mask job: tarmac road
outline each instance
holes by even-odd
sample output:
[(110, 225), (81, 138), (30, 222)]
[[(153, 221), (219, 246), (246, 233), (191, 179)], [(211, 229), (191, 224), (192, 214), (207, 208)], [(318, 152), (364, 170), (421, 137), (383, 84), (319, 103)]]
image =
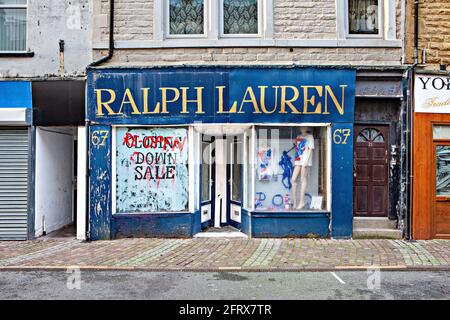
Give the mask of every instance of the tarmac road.
[(79, 274), (77, 270), (68, 272), (60, 271), (0, 271), (0, 299), (90, 299), (192, 299), (196, 300), (231, 299), (243, 299), (247, 300), (258, 299), (336, 299), (450, 299), (450, 272), (442, 271), (427, 272), (381, 271), (321, 272), (221, 272), (153, 272), (123, 271), (81, 271)]

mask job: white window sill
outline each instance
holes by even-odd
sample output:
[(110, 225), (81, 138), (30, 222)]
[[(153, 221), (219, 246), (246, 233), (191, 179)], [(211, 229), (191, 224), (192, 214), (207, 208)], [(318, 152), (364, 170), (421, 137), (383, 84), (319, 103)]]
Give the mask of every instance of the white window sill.
[[(336, 47), (387, 48), (401, 48), (402, 44), (401, 40), (365, 39), (356, 39), (310, 39), (288, 40), (281, 39), (277, 40), (257, 39), (222, 39), (218, 40), (198, 39), (174, 39), (160, 40), (138, 41), (115, 41), (115, 49), (144, 49), (167, 48), (202, 48), (225, 47), (294, 47), (334, 48)], [(108, 49), (108, 42), (95, 42), (92, 49), (103, 50)]]

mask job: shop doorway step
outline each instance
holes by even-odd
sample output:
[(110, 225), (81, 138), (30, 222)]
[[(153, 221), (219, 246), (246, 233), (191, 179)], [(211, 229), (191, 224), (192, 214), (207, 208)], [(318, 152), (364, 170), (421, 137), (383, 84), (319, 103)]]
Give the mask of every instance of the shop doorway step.
[(231, 226), (227, 225), (219, 228), (215, 227), (210, 227), (195, 235), (194, 234), (194, 238), (248, 238), (248, 236), (237, 229)]
[(396, 222), (385, 217), (353, 217), (353, 239), (402, 239), (402, 231), (395, 227)]

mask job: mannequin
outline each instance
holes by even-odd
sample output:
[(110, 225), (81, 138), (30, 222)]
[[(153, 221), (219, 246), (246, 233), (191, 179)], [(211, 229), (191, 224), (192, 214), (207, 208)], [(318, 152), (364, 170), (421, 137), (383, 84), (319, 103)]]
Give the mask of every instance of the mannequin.
[[(310, 128), (302, 127), (299, 132), (294, 142), (295, 148), (295, 157), (294, 168), (292, 176), (292, 192), (293, 204), (296, 209), (300, 209), (304, 208), (305, 204), (304, 198), (307, 186), (308, 180), (308, 176), (310, 169), (312, 165), (312, 151), (314, 148), (314, 138), (312, 134), (312, 130)], [(301, 182), (300, 198), (297, 204), (297, 190), (298, 184), (297, 182), (299, 175)]]

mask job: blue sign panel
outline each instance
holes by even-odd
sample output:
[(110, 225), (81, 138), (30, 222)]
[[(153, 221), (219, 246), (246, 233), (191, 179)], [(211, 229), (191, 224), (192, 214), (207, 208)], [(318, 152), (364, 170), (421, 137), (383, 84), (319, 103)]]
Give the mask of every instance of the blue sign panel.
[(31, 82), (27, 81), (0, 81), (0, 108), (31, 108), (32, 106), (31, 86)]
[(248, 123), (353, 122), (354, 112), (355, 78), (355, 70), (304, 68), (178, 68), (145, 69), (90, 69), (88, 76), (88, 116), (90, 121), (101, 124), (183, 124), (196, 122), (213, 123)]

